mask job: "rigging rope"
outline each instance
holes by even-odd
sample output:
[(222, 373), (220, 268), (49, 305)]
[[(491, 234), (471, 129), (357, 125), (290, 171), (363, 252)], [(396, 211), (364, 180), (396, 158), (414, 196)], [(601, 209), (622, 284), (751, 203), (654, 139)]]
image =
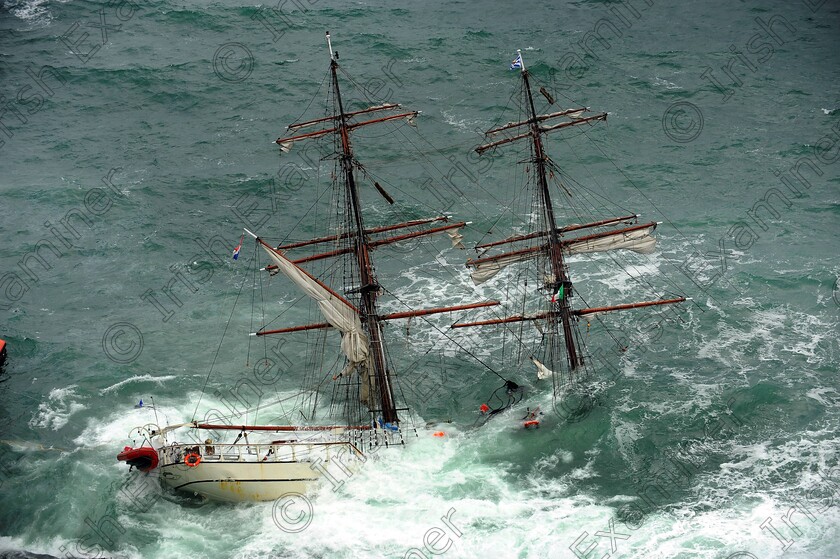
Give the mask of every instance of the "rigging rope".
[(204, 394), (215, 364), (217, 360), (227, 331), (232, 319), (238, 301), (244, 287), (245, 282), (241, 280), (240, 286), (238, 291), (228, 319), (226, 323), (220, 340), (206, 377), (199, 397), (194, 410), (191, 421), (195, 421), (196, 414)]
[[(421, 315), (420, 318), (433, 328), (440, 334), (474, 359), (502, 380), (506, 382), (511, 382), (491, 367), (480, 358), (434, 324), (426, 317)], [(382, 289), (407, 308), (412, 309), (408, 304), (404, 302), (392, 292), (381, 286)]]

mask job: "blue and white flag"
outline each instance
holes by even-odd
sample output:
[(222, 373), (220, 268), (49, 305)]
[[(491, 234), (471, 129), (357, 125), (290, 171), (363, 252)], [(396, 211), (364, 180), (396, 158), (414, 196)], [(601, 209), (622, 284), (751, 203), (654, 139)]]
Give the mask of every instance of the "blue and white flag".
[(512, 61), (510, 68), (510, 70), (519, 69), (523, 68), (522, 67), (522, 63), (521, 54), (518, 54), (516, 58)]

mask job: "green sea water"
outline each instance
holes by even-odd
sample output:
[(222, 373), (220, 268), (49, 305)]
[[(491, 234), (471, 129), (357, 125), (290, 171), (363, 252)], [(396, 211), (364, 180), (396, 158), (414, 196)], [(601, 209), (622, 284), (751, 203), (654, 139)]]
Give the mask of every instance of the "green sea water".
[[(567, 3), (286, 1), (278, 3), (0, 1), (0, 338), (7, 340), (9, 357), (0, 377), (0, 556), (107, 557), (417, 557), (444, 549), (423, 542), (438, 527), (450, 543), (443, 557), (836, 557), (840, 551), (840, 494), (838, 382), (840, 159), (840, 10), (835, 2), (571, 2)], [(404, 450), (380, 455), (341, 485), (313, 495), (297, 531), (284, 529), (272, 504), (222, 506), (162, 493), (115, 462), (131, 428), (157, 420), (149, 409), (134, 408), (141, 397), (170, 422), (190, 419), (195, 408), (222, 407), (227, 389), (252, 371), (245, 363), (250, 313), (239, 304), (221, 348), (219, 344), (241, 287), (251, 287), (249, 244), (235, 263), (229, 256), (245, 226), (276, 242), (309, 233), (292, 231), (330, 182), (304, 145), (281, 157), (272, 141), (303, 114), (317, 116), (326, 94), (327, 29), (348, 76), (348, 105), (361, 108), (365, 96), (422, 111), (412, 135), (372, 130), (353, 135), (359, 158), (399, 201), (399, 214), (366, 191), (374, 224), (444, 210), (467, 222), (466, 244), (500, 238), (519, 223), (505, 211), (523, 172), (515, 153), (479, 159), (469, 154), (485, 128), (514, 119), (518, 75), (507, 68), (519, 48), (535, 81), (546, 86), (564, 107), (581, 105), (609, 113), (606, 125), (553, 139), (550, 156), (591, 195), (660, 223), (656, 254), (632, 262), (653, 284), (693, 298), (678, 311), (655, 312), (652, 324), (637, 314), (605, 316), (592, 324), (588, 349), (597, 359), (598, 398), (575, 417), (553, 407), (549, 390), (534, 381), (532, 369), (506, 369), (511, 354), (498, 333), (463, 332), (454, 344), (441, 334), (449, 320), (393, 327), (390, 353), (397, 364), (421, 363), (399, 376), (419, 430)], [(393, 295), (416, 306), (462, 303), (508, 295), (504, 281), (473, 288), (463, 266), (465, 254), (435, 240), (405, 246), (376, 262)], [(461, 348), (527, 385), (530, 400), (547, 410), (539, 430), (524, 431), (510, 413), (476, 428), (477, 409), (500, 383)], [(575, 287), (594, 305), (635, 300), (636, 286), (607, 260), (572, 259)], [(272, 280), (272, 317), (297, 297)], [(270, 394), (284, 395), (298, 388), (277, 382)], [(295, 363), (306, 351), (291, 345), (283, 348)], [(215, 369), (198, 404), (208, 369)], [(606, 329), (625, 342), (621, 351)]]

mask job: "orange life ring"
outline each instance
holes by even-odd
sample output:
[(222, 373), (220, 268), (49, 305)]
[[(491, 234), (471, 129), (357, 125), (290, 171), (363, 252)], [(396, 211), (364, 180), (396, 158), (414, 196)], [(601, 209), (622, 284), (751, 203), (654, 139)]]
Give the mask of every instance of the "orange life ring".
[(184, 463), (189, 467), (194, 467), (200, 464), (201, 460), (201, 456), (196, 453), (187, 453), (184, 458)]

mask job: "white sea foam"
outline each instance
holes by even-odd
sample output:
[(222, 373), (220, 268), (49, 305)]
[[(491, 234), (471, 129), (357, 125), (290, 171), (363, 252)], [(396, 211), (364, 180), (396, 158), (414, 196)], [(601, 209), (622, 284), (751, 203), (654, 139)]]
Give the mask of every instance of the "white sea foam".
[(657, 86), (665, 86), (665, 88), (669, 90), (678, 89), (682, 89), (682, 87), (664, 79), (655, 76), (653, 84)]
[(49, 0), (31, 0), (27, 2), (21, 2), (12, 6), (10, 10), (12, 14), (21, 19), (30, 23), (48, 24), (52, 18), (49, 8)]
[[(80, 550), (76, 547), (80, 540), (72, 540), (55, 536), (47, 538), (38, 537), (33, 541), (27, 538), (0, 536), (0, 553), (9, 552), (19, 552), (23, 550), (33, 554), (40, 554), (58, 558), (67, 557), (82, 557), (86, 555), (72, 555)], [(109, 554), (108, 556), (123, 559), (141, 559), (145, 557), (136, 551), (126, 550), (121, 550), (119, 556)], [(102, 549), (88, 544), (80, 549), (86, 549), (90, 552), (96, 552), (98, 557)]]
[(83, 431), (73, 442), (77, 445), (88, 448), (102, 447), (120, 450), (122, 444), (129, 441), (128, 436), (132, 429), (149, 424), (168, 424), (170, 417), (175, 424), (180, 420), (182, 415), (178, 410), (165, 405), (158, 404), (155, 409), (151, 406), (145, 406), (141, 408), (134, 408), (127, 405), (123, 407), (116, 406), (118, 410), (111, 416), (102, 420), (90, 421)]
[(40, 403), (37, 411), (29, 423), (30, 426), (45, 429), (59, 430), (67, 424), (71, 416), (87, 408), (85, 405), (78, 401), (79, 397), (76, 393), (77, 385), (71, 385), (64, 388), (56, 388), (51, 390), (46, 401)]
[[(715, 359), (730, 368), (735, 368), (745, 371), (755, 370), (764, 362), (778, 361), (791, 362), (791, 354), (805, 357), (806, 363), (818, 365), (831, 358), (823, 348), (825, 340), (832, 340), (833, 332), (832, 324), (824, 318), (792, 309), (786, 305), (763, 310), (752, 298), (743, 297), (731, 303), (730, 318), (725, 321), (723, 314), (718, 322), (719, 336), (711, 338), (704, 335), (705, 343), (700, 344), (698, 352), (699, 357)], [(733, 310), (743, 317), (736, 323), (731, 317)]]
[(828, 328), (822, 328), (826, 325), (818, 317), (803, 313), (791, 313), (791, 329), (798, 335), (789, 337), (793, 343), (785, 343), (782, 351), (789, 352), (805, 356), (808, 363), (816, 364), (822, 362), (825, 356), (818, 353), (817, 348), (824, 339), (829, 336), (834, 337), (836, 336), (835, 332)]
[(809, 390), (806, 394), (806, 396), (815, 400), (821, 404), (830, 407), (840, 406), (840, 393), (836, 388), (830, 387), (825, 387), (821, 388), (816, 388)]
[(142, 375), (135, 375), (129, 378), (114, 384), (101, 390), (100, 389), (100, 394), (105, 394), (114, 391), (122, 386), (132, 383), (141, 382), (153, 382), (159, 385), (163, 385), (166, 381), (174, 379), (178, 377), (171, 375), (155, 376), (148, 374)]
[[(775, 446), (768, 442), (738, 445), (721, 438), (708, 446), (716, 452), (726, 451), (728, 458), (720, 467), (698, 475), (688, 490), (697, 494), (688, 501), (649, 510), (638, 529), (627, 527), (618, 511), (641, 503), (634, 485), (604, 500), (580, 491), (581, 482), (598, 481), (597, 449), (587, 449), (581, 466), (572, 451), (554, 443), (534, 459), (532, 470), (523, 476), (510, 475), (510, 464), (487, 457), (505, 455), (496, 451), (551, 433), (545, 429), (565, 429), (562, 423), (531, 431), (522, 430), (512, 412), (500, 415), (478, 430), (462, 430), (448, 423), (419, 429), (404, 448), (381, 449), (336, 491), (327, 483), (311, 498), (312, 522), (302, 533), (282, 532), (274, 520), (272, 503), (231, 506), (186, 507), (171, 498), (160, 500), (147, 512), (131, 513), (130, 504), (117, 499), (120, 524), (139, 530), (154, 542), (143, 550), (156, 556), (223, 553), (242, 558), (337, 556), (342, 557), (402, 557), (413, 548), (423, 550), (424, 535), (434, 528), (441, 528), (452, 545), (444, 557), (463, 558), (498, 556), (501, 550), (513, 557), (552, 557), (578, 543), (580, 550), (595, 542), (598, 558), (609, 551), (609, 540), (595, 537), (595, 531), (608, 531), (612, 519), (615, 532), (630, 536), (616, 542), (621, 557), (695, 557), (718, 559), (744, 549), (762, 557), (782, 557), (781, 546), (760, 524), (769, 516), (782, 528), (781, 516), (788, 510), (790, 488), (806, 494), (822, 480), (814, 471), (829, 470), (837, 438), (827, 429), (803, 433), (802, 439)], [(155, 422), (154, 410), (127, 405), (90, 424), (74, 442), (101, 458), (98, 474), (120, 479), (126, 470), (112, 459), (134, 426)], [(783, 557), (808, 557), (809, 548), (821, 541), (836, 541), (839, 518), (835, 507), (800, 525), (804, 533)], [(160, 423), (189, 421), (197, 394), (191, 394), (182, 401), (158, 401), (157, 412)], [(5, 538), (0, 545), (61, 556), (58, 546), (74, 543), (57, 539), (31, 543)], [(641, 434), (634, 424), (616, 427), (618, 445), (630, 447)], [(795, 466), (804, 471), (799, 481), (788, 487), (776, 487), (778, 473)], [(224, 403), (206, 395), (200, 410), (224, 407)], [(131, 557), (140, 555), (131, 547), (117, 550)], [(448, 514), (455, 533), (440, 520)], [(538, 402), (549, 410), (550, 395)], [(433, 431), (445, 431), (445, 437), (432, 437)]]
[(480, 119), (460, 118), (452, 111), (448, 111), (444, 109), (441, 113), (446, 123), (462, 131), (475, 133), (475, 132), (483, 130), (489, 126), (485, 120)]

